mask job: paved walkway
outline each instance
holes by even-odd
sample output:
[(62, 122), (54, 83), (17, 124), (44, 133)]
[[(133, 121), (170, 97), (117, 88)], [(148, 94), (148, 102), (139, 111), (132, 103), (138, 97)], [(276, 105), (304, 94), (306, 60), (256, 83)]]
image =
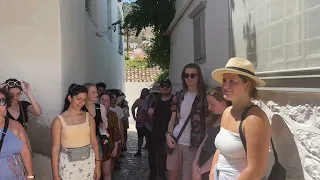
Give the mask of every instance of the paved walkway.
[(122, 162), (121, 165), (121, 170), (114, 172), (113, 178), (111, 179), (116, 180), (146, 180), (148, 179), (149, 171), (147, 155), (147, 150), (143, 150), (142, 152), (142, 156), (140, 157), (136, 157), (132, 156), (136, 153), (137, 147), (137, 135), (136, 131), (135, 126), (134, 124), (130, 124), (130, 127), (128, 131), (128, 140), (127, 147), (128, 149), (126, 153), (123, 153), (127, 156), (121, 159)]

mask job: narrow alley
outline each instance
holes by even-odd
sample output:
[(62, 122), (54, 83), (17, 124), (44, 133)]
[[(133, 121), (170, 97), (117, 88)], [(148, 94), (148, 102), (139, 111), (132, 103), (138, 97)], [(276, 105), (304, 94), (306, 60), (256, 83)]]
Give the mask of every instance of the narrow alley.
[(134, 153), (136, 153), (137, 149), (137, 134), (136, 129), (134, 124), (130, 124), (130, 126), (128, 130), (128, 140), (127, 147), (128, 149), (126, 153), (124, 153), (126, 157), (122, 158), (121, 159), (121, 170), (117, 171), (115, 171), (113, 176), (113, 180), (147, 180), (149, 175), (148, 161), (147, 154), (147, 150), (143, 150), (142, 152), (142, 156), (140, 157), (133, 157)]

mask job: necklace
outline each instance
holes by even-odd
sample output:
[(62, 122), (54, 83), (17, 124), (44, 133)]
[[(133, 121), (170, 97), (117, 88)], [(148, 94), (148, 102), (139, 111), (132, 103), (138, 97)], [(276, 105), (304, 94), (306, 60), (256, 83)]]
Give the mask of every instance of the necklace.
[(12, 105), (10, 108), (18, 113), (19, 111), (19, 106), (18, 106), (15, 108), (14, 109)]

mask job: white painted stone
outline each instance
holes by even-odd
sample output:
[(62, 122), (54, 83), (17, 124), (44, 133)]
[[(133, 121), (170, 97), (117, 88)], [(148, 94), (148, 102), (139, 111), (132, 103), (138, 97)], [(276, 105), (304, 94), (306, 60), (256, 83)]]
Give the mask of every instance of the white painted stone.
[(306, 104), (307, 105), (298, 105), (300, 106), (290, 108), (288, 116), (295, 121), (301, 123), (308, 123), (310, 119), (310, 118), (313, 113), (312, 109), (310, 105)]
[(307, 151), (313, 155), (319, 158), (320, 158), (320, 134), (312, 132), (310, 132), (300, 129), (298, 129), (296, 133), (298, 139), (302, 145), (305, 149)]
[(306, 156), (304, 160), (304, 166), (305, 170), (308, 174), (313, 180), (320, 180), (320, 161), (318, 161), (313, 158), (309, 156)]

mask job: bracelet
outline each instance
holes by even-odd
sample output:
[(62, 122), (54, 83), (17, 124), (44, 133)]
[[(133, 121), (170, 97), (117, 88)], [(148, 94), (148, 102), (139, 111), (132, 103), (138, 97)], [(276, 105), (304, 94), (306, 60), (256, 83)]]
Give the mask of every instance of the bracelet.
[(28, 175), (27, 178), (28, 179), (35, 179), (35, 176), (34, 175), (30, 176), (32, 175)]
[(102, 160), (96, 159), (94, 160), (96, 161), (100, 161)]

